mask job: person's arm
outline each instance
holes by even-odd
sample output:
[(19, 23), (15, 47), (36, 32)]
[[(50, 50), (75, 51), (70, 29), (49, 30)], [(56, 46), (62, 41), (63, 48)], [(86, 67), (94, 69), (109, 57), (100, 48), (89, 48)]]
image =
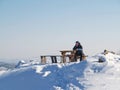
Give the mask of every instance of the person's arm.
[(74, 45), (73, 50), (76, 50), (76, 47)]
[(73, 52), (75, 55), (76, 51), (76, 46), (74, 46), (73, 48)]

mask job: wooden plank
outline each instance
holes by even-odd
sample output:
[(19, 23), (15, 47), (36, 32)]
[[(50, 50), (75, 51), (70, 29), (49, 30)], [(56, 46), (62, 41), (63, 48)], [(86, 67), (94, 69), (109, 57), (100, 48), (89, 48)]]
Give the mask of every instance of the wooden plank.
[(52, 63), (57, 63), (57, 57), (55, 56), (51, 56)]
[(41, 56), (41, 62), (42, 64), (46, 64), (46, 56)]

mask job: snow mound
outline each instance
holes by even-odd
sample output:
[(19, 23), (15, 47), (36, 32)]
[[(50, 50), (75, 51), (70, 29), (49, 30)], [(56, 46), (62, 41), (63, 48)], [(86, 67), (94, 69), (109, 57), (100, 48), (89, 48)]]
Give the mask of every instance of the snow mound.
[(15, 65), (11, 63), (0, 62), (0, 75), (1, 75), (8, 71), (9, 70), (10, 70), (14, 69)]
[[(0, 79), (0, 90), (116, 90), (114, 89), (119, 90), (120, 88), (119, 84), (120, 82), (120, 77), (119, 79), (120, 71), (120, 56), (115, 54), (109, 53), (105, 55), (103, 54), (98, 54), (92, 57), (88, 57), (87, 60), (79, 62), (75, 62), (62, 64), (63, 63), (51, 64), (43, 64), (30, 62), (28, 63), (24, 62), (19, 62), (19, 63), (18, 67), (13, 70), (9, 71), (1, 76)], [(100, 58), (104, 59), (104, 61), (102, 62), (98, 62)]]

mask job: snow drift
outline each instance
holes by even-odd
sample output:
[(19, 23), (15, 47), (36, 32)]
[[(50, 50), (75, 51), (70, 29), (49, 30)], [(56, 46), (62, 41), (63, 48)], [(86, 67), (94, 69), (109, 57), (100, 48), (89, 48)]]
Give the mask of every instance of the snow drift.
[[(120, 76), (119, 78), (120, 72), (120, 56), (115, 54), (110, 53), (106, 54), (108, 55), (98, 54), (92, 57), (88, 57), (87, 60), (79, 62), (75, 62), (62, 64), (63, 63), (53, 64), (41, 64), (38, 62), (32, 62), (28, 63), (22, 62), (18, 64), (17, 68), (8, 71), (1, 75), (0, 80), (0, 90), (120, 90), (120, 84), (119, 86), (120, 80)], [(104, 58), (104, 62), (100, 63), (98, 61), (100, 57)]]

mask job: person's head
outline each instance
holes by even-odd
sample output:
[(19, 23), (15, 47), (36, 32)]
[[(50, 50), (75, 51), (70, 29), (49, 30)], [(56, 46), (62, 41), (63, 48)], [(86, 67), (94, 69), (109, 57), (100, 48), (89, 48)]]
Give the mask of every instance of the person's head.
[(81, 45), (80, 44), (80, 42), (78, 41), (76, 41), (75, 46)]

